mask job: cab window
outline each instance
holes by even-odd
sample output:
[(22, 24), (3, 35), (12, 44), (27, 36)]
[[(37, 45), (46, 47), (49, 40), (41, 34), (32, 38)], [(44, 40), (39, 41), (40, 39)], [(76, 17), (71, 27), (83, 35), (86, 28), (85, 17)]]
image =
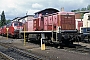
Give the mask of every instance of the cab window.
[(22, 23), (19, 23), (19, 26), (22, 26)]
[(18, 23), (14, 23), (14, 26), (18, 26)]

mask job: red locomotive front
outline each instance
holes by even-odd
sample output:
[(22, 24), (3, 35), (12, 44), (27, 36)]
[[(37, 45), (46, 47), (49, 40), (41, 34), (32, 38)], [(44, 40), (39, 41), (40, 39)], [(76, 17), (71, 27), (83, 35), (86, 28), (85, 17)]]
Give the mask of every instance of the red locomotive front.
[(10, 23), (8, 27), (9, 29), (8, 30), (8, 34), (12, 37), (19, 37), (19, 31), (21, 31), (23, 29), (22, 24), (23, 23), (15, 21), (11, 23)]

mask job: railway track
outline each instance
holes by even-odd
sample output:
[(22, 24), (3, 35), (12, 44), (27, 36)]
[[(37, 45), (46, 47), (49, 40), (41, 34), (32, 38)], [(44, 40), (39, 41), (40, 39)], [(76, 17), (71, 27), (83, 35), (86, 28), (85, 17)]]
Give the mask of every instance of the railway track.
[[(80, 54), (80, 55), (89, 55), (90, 53), (89, 53), (90, 52), (89, 48), (86, 48), (85, 46), (80, 46), (76, 43), (75, 47), (65, 47), (63, 49), (60, 49), (53, 46), (46, 46), (47, 47), (46, 52), (45, 51), (40, 51), (40, 50), (35, 48), (35, 49), (33, 48), (33, 43), (30, 43), (31, 44), (27, 43), (27, 45), (30, 45), (30, 48), (27, 48), (28, 50), (25, 50), (19, 47), (22, 47), (22, 46), (17, 47), (18, 46), (18, 44), (22, 44), (22, 42), (19, 43), (17, 43), (17, 45), (13, 45), (14, 41), (11, 40), (10, 41), (6, 42), (8, 40), (2, 41), (2, 43), (0, 43), (2, 47), (2, 49), (1, 49), (1, 47), (0, 48), (1, 50), (0, 51), (2, 51), (2, 52), (7, 52), (4, 54), (8, 55), (16, 60), (28, 60), (29, 59), (29, 60), (47, 60), (48, 59), (48, 60), (59, 60), (60, 59), (62, 60), (61, 58), (59, 58), (59, 56), (63, 51), (62, 50), (66, 50), (64, 51), (64, 54), (65, 52), (67, 53), (67, 52), (71, 52), (69, 54), (71, 53), (71, 54), (73, 54), (73, 52), (76, 54), (77, 54), (77, 55)], [(55, 52), (54, 54), (56, 55), (51, 54), (49, 55), (48, 53), (50, 53), (50, 51), (52, 51), (52, 53)], [(34, 47), (39, 44), (36, 43), (36, 44), (34, 44)], [(32, 59), (27, 57), (33, 57)], [(9, 42), (12, 41), (12, 43), (9, 43)], [(47, 49), (50, 48), (50, 51)], [(39, 56), (40, 57), (40, 59), (37, 56)], [(33, 58), (36, 58), (36, 59), (33, 59)], [(56, 51), (58, 51), (57, 53)], [(59, 52), (61, 53), (59, 54)], [(9, 55), (10, 53), (11, 55)], [(15, 56), (13, 57), (13, 55)], [(62, 51), (62, 52), (59, 51)], [(53, 49), (55, 49), (53, 50)], [(85, 50), (87, 50), (85, 51)], [(28, 53), (28, 52), (30, 52)], [(82, 54), (82, 53), (84, 53)], [(35, 54), (33, 55), (33, 54)], [(17, 56), (19, 56), (17, 57)], [(18, 40), (18, 39), (17, 39)], [(3, 50), (3, 51), (2, 50)], [(20, 51), (20, 52), (19, 51)], [(12, 54), (11, 54), (12, 53)], [(12, 56), (11, 56), (12, 55)], [(58, 56), (58, 57), (57, 57)], [(43, 59), (44, 58), (44, 59)], [(86, 59), (87, 60), (87, 59)]]
[(90, 48), (85, 47), (87, 46), (76, 45), (73, 47), (64, 47), (64, 50), (77, 53), (86, 54), (90, 54)]
[[(53, 47), (57, 49), (64, 49), (64, 50), (73, 52), (86, 54), (90, 54), (90, 48), (85, 47), (87, 46), (83, 46), (79, 44), (78, 45), (78, 41), (77, 44), (71, 44), (68, 46), (63, 46), (63, 48), (59, 48), (61, 47), (55, 44), (49, 44), (45, 46), (49, 47)], [(35, 42), (37, 43), (33, 42), (30, 42), (32, 43), (41, 45), (40, 44), (40, 43)], [(87, 43), (86, 42), (86, 44), (87, 44)]]
[(5, 54), (0, 51), (0, 60), (15, 60), (15, 59)]
[[(19, 49), (17, 47), (14, 46), (14, 47), (11, 45), (11, 46), (9, 46), (10, 44), (7, 42), (5, 43), (3, 40), (4, 44), (3, 43), (1, 45), (8, 48), (8, 51), (12, 51), (16, 53), (15, 55), (18, 54), (18, 55), (21, 55), (21, 56), (19, 56), (17, 60), (20, 60), (21, 59), (21, 60), (27, 60), (22, 58), (19, 58), (19, 57), (22, 57), (22, 54), (23, 56), (27, 56), (28, 57), (28, 56), (30, 57), (30, 56), (33, 57), (31, 60), (40, 60), (40, 59), (37, 58), (33, 54), (39, 55), (39, 53), (33, 53), (33, 52), (31, 52), (32, 54), (29, 53), (28, 52), (26, 53), (26, 52), (24, 52), (26, 50), (22, 51), (22, 49)], [(69, 52), (73, 52), (73, 53), (85, 54), (86, 55), (88, 54), (90, 55), (90, 48), (87, 48), (86, 46), (79, 45), (77, 42), (76, 44), (73, 45), (70, 45), (70, 47), (63, 47), (63, 50), (64, 50), (68, 52), (69, 51)], [(49, 48), (55, 48), (55, 49), (60, 49), (61, 50), (60, 48), (55, 47), (55, 43), (54, 46), (52, 44), (49, 45), (49, 46), (45, 46)], [(43, 55), (40, 55), (40, 58), (42, 57), (45, 57), (44, 59), (47, 58), (48, 59), (49, 57), (43, 56)], [(35, 44), (38, 45), (38, 43), (34, 43), (34, 42), (29, 42), (33, 44), (33, 43)], [(8, 46), (6, 45), (5, 44), (9, 44)], [(36, 58), (36, 59), (33, 59), (33, 58)], [(17, 39), (18, 41), (19, 39)], [(52, 45), (51, 47), (50, 45)], [(42, 58), (41, 60), (43, 60)], [(19, 50), (19, 51), (16, 51)], [(23, 57), (26, 58), (26, 57)], [(14, 57), (15, 58), (15, 56)], [(55, 58), (55, 59), (57, 59)], [(12, 41), (12, 40), (11, 41)], [(9, 41), (10, 42), (10, 41)], [(29, 43), (28, 43), (29, 44)], [(40, 44), (39, 44), (40, 45)], [(12, 46), (12, 47), (11, 46)], [(5, 50), (4, 51), (5, 51)], [(20, 52), (19, 52), (20, 51)], [(8, 53), (7, 53), (8, 54)], [(27, 59), (28, 60), (28, 59)], [(29, 60), (30, 60), (30, 59)]]
[[(28, 52), (19, 49), (14, 47), (11, 47), (4, 44), (0, 44), (1, 46), (0, 47), (3, 47), (0, 50), (6, 56), (6, 55), (9, 56), (8, 60), (42, 60), (42, 59), (32, 54), (28, 53)], [(6, 60), (7, 58), (5, 58)], [(12, 57), (13, 59), (11, 59)], [(11, 57), (11, 58), (10, 57)], [(9, 58), (10, 58), (10, 59)]]

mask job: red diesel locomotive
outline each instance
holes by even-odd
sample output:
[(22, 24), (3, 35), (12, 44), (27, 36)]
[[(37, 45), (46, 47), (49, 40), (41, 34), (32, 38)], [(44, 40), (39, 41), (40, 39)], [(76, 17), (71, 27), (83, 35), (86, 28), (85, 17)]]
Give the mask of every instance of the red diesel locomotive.
[[(7, 36), (7, 32), (9, 37), (18, 38), (19, 36), (19, 30), (20, 32), (23, 28), (23, 24), (21, 22), (15, 21), (13, 22), (12, 22), (8, 24), (7, 25), (2, 27), (3, 28), (0, 28), (1, 33), (0, 34), (4, 36)], [(8, 27), (8, 31), (7, 29)]]
[[(27, 37), (26, 38), (31, 40), (33, 37), (35, 41), (36, 40), (40, 41), (41, 37), (42, 38), (44, 43), (52, 43), (50, 44), (55, 43), (66, 45), (73, 44), (74, 41), (76, 40), (80, 40), (80, 37), (78, 35), (78, 31), (76, 29), (75, 18), (75, 14), (72, 12), (66, 12), (62, 11), (64, 12), (59, 12), (51, 14), (43, 15), (37, 18), (35, 18), (32, 20), (28, 20), (25, 24), (25, 33)], [(24, 32), (24, 31), (20, 31), (20, 32), (23, 36)]]

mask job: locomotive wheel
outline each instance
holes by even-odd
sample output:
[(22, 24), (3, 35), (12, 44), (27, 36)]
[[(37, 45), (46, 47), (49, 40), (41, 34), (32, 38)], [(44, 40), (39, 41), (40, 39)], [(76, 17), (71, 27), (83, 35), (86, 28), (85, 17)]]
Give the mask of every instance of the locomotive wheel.
[(14, 40), (16, 38), (14, 34), (12, 37)]
[(76, 43), (77, 42), (81, 42), (81, 38), (79, 36), (75, 38)]

